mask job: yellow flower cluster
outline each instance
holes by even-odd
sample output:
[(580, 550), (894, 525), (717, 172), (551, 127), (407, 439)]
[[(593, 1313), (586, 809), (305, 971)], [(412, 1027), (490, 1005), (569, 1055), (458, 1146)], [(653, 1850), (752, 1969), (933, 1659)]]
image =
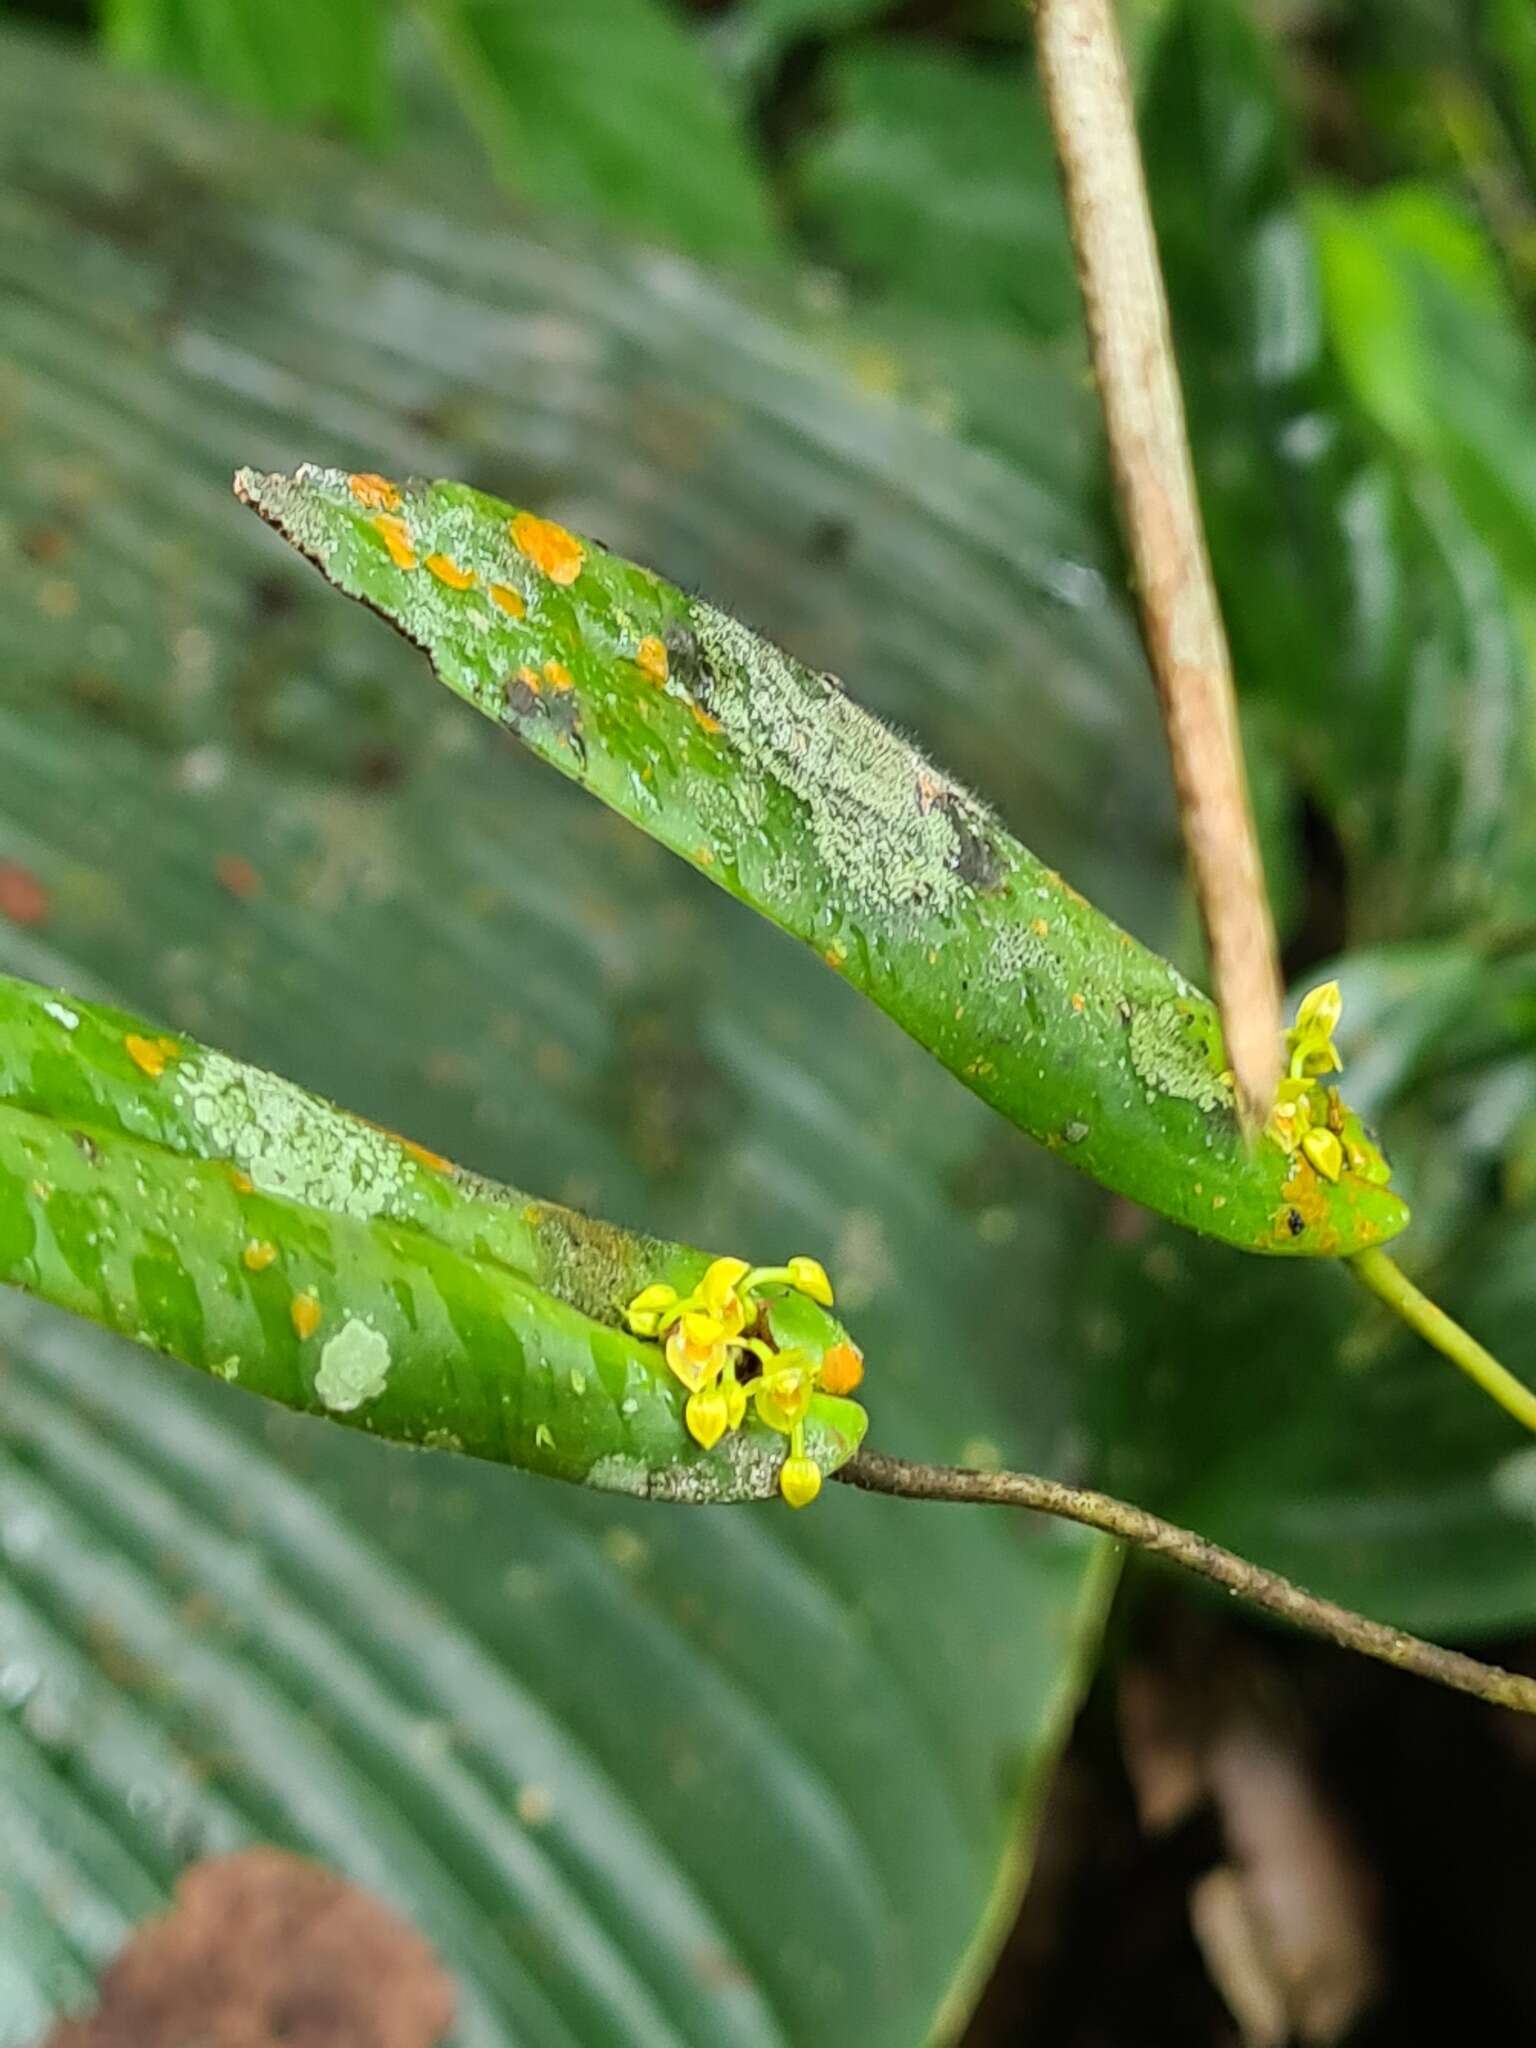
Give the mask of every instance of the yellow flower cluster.
[(627, 1305), (626, 1318), (634, 1334), (661, 1341), (668, 1367), (689, 1393), (684, 1420), (691, 1436), (707, 1450), (743, 1423), (749, 1397), (761, 1422), (790, 1438), (789, 1454), (780, 1469), (780, 1492), (792, 1507), (806, 1506), (819, 1494), (823, 1475), (804, 1450), (804, 1422), (816, 1387), (833, 1394), (850, 1394), (863, 1377), (862, 1355), (846, 1340), (828, 1347), (818, 1364), (803, 1349), (776, 1350), (754, 1331), (759, 1317), (758, 1289), (767, 1285), (787, 1285), (824, 1307), (832, 1306), (833, 1293), (824, 1268), (814, 1259), (799, 1255), (781, 1267), (750, 1267), (745, 1260), (727, 1257), (714, 1260), (692, 1292), (683, 1296), (665, 1282), (648, 1285)]
[(1321, 1176), (1337, 1183), (1345, 1169), (1381, 1185), (1389, 1179), (1389, 1168), (1357, 1116), (1344, 1105), (1336, 1087), (1323, 1087), (1321, 1078), (1342, 1068), (1342, 1059), (1332, 1039), (1342, 1013), (1342, 997), (1338, 981), (1330, 981), (1309, 991), (1300, 1002), (1295, 1023), (1286, 1036), (1288, 1072), (1279, 1084), (1266, 1129), (1288, 1154), (1300, 1151)]

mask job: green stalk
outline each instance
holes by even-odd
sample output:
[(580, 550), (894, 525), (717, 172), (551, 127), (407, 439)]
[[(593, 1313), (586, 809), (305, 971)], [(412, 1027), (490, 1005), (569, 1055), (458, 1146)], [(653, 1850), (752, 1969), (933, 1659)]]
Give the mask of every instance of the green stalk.
[(1362, 1284), (1406, 1324), (1468, 1376), (1501, 1407), (1527, 1429), (1536, 1434), (1536, 1395), (1510, 1372), (1490, 1352), (1417, 1288), (1387, 1254), (1378, 1248), (1358, 1253), (1346, 1261)]

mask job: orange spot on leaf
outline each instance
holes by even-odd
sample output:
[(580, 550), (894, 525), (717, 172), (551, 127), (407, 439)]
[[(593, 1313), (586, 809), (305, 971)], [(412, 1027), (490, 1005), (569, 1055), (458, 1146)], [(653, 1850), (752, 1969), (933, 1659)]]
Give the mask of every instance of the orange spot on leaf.
[(306, 1291), (293, 1296), (290, 1305), (290, 1317), (296, 1333), (301, 1340), (306, 1340), (313, 1335), (318, 1328), (322, 1319), (322, 1311), (319, 1301), (312, 1292)]
[(460, 592), (473, 587), (478, 580), (475, 571), (461, 567), (447, 554), (435, 553), (426, 557), (424, 566), (439, 581), (449, 588)]
[(553, 582), (559, 585), (571, 585), (581, 572), (586, 551), (579, 539), (557, 524), (527, 512), (520, 512), (510, 522), (509, 530), (514, 545)]
[(49, 893), (35, 875), (15, 863), (0, 862), (0, 916), (21, 928), (34, 928), (46, 923), (51, 907)]
[(1036, 917), (1032, 922), (1031, 928), (1035, 935), (1043, 938), (1049, 935), (1049, 923), (1042, 917)]
[(535, 694), (542, 694), (542, 682), (537, 672), (529, 666), (525, 665), (519, 667), (516, 674), (516, 680)]
[(149, 1078), (158, 1078), (163, 1074), (168, 1056), (161, 1044), (134, 1033), (126, 1033), (123, 1039), (123, 1045), (133, 1063)]
[(690, 703), (691, 713), (698, 725), (707, 733), (717, 733), (722, 729), (721, 722), (696, 703)]
[(247, 1270), (258, 1273), (268, 1269), (278, 1258), (277, 1247), (269, 1241), (253, 1239), (247, 1242), (242, 1253), (242, 1261)]
[(658, 636), (648, 635), (640, 640), (634, 659), (636, 664), (649, 680), (659, 686), (666, 682), (669, 672), (669, 664), (666, 646)]
[(245, 1195), (253, 1192), (254, 1184), (249, 1176), (232, 1163), (226, 1163), (225, 1171), (232, 1185), (238, 1193)]
[(488, 593), (492, 601), (504, 612), (515, 619), (522, 619), (526, 614), (526, 604), (520, 593), (510, 586), (499, 582), (492, 582), (488, 587)]
[(551, 659), (544, 663), (543, 671), (544, 677), (552, 689), (559, 691), (570, 691), (574, 686), (574, 680), (568, 668), (557, 660)]
[(249, 860), (237, 854), (219, 855), (215, 863), (215, 875), (220, 885), (231, 895), (241, 900), (249, 900), (260, 895), (263, 887), (262, 876)]
[(388, 513), (380, 513), (369, 522), (380, 535), (395, 566), (403, 572), (417, 569), (418, 561), (407, 526), (403, 519)]
[(353, 474), (348, 479), (350, 492), (358, 504), (370, 509), (392, 512), (398, 510), (402, 502), (401, 495), (393, 483), (381, 475), (366, 472)]
[(856, 1347), (847, 1342), (838, 1342), (828, 1348), (824, 1356), (819, 1377), (822, 1390), (833, 1395), (846, 1395), (852, 1393), (864, 1377), (863, 1357)]

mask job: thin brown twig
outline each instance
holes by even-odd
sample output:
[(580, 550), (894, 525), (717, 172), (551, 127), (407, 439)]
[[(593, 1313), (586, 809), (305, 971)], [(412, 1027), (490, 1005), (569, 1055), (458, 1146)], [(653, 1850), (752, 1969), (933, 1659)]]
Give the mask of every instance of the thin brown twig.
[(1244, 770), (1230, 662), (1199, 511), (1166, 302), (1135, 126), (1133, 98), (1111, 0), (1036, 0), (1036, 50), (1062, 178), (1121, 515), (1136, 573), (1143, 625), (1171, 755), (1175, 790), (1239, 1103), (1251, 1130), (1266, 1116), (1280, 1072), (1281, 991), (1273, 926)]
[(1526, 1714), (1536, 1714), (1536, 1680), (1482, 1662), (1363, 1617), (1147, 1511), (1109, 1495), (1018, 1471), (991, 1472), (920, 1463), (865, 1449), (833, 1476), (863, 1490), (905, 1498), (1010, 1506), (1067, 1519), (1162, 1556), (1224, 1588), (1228, 1592), (1302, 1630), (1436, 1683)]

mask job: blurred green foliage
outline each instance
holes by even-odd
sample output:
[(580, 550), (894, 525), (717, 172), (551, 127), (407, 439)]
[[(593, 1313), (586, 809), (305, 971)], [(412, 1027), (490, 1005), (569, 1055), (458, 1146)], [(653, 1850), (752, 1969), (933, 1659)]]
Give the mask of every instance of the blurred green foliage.
[[(0, 860), (43, 880), (49, 921), (0, 925), (8, 968), (134, 999), (452, 1150), (641, 1225), (826, 1250), (851, 1280), (878, 1440), (914, 1454), (994, 1456), (1098, 1478), (1365, 1609), (1450, 1636), (1536, 1623), (1536, 1458), (1501, 1419), (1333, 1274), (1267, 1270), (1101, 1204), (993, 1123), (809, 964), (454, 720), (387, 637), (265, 554), (221, 494), (234, 464), (315, 458), (456, 475), (549, 508), (739, 608), (908, 726), (1103, 906), (1195, 967), (1146, 679), (1135, 651), (1022, 10), (1006, 2), (442, 0), (300, 8), (293, 0), (101, 0), (98, 48), (76, 21), (70, 61), (11, 38), (1, 147)], [(1087, 1546), (839, 1499), (796, 1525), (627, 1513), (267, 1419), (68, 1326), (6, 1305), (0, 1677), (8, 2044), (29, 2042), (191, 1856), (255, 1833), (303, 1843), (405, 1901), (470, 1987), (463, 2038), (908, 2042), (961, 2023), (1021, 1880), (1021, 1840), (1089, 1661), (1107, 1587)], [(1300, 978), (1340, 962), (1352, 1094), (1374, 1109), (1417, 1217), (1404, 1258), (1525, 1375), (1536, 1374), (1536, 867), (1530, 669), (1536, 646), (1536, 10), (1511, 0), (1139, 0), (1125, 9), (1205, 501), (1289, 961)], [(250, 859), (262, 893), (233, 900), (217, 862)], [(67, 1879), (75, 1909), (61, 1932), (38, 1903)], [(534, 1062), (540, 1086), (506, 1089), (505, 1062)]]

